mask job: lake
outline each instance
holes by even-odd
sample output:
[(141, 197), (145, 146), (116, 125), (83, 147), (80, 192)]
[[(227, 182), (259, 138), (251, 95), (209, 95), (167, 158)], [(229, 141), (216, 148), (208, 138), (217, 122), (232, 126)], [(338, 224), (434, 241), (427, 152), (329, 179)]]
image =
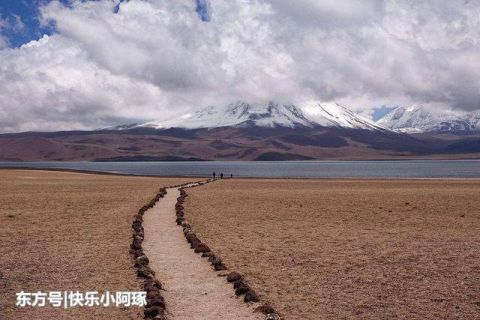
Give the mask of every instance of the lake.
[(222, 172), (228, 176), (232, 174), (236, 177), (300, 178), (345, 178), (350, 177), (373, 178), (480, 178), (480, 160), (410, 160), (408, 161), (302, 161), (268, 162), (218, 161), (194, 162), (0, 162), (0, 167), (58, 168), (142, 175), (173, 176), (189, 176), (202, 177), (211, 176), (214, 170), (218, 175)]

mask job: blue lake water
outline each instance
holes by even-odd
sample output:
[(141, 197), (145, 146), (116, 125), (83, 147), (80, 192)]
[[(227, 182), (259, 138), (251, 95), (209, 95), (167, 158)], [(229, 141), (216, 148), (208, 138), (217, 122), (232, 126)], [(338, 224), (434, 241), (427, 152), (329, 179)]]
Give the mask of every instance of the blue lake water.
[(210, 176), (214, 170), (218, 175), (221, 171), (228, 176), (232, 174), (236, 177), (300, 178), (342, 178), (351, 177), (374, 178), (480, 178), (480, 160), (413, 160), (409, 161), (297, 161), (275, 162), (210, 161), (206, 162), (0, 162), (0, 167), (23, 167), (73, 169), (141, 175), (176, 176), (190, 176), (203, 177)]

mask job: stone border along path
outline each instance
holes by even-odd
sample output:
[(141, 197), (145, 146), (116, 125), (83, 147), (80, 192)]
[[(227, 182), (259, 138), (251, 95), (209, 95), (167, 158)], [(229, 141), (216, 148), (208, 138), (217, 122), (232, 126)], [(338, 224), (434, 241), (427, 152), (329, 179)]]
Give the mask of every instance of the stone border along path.
[[(200, 242), (189, 226), (184, 220), (183, 208), (182, 204), (187, 195), (184, 188), (200, 186), (211, 181), (190, 183), (161, 189), (154, 199), (140, 209), (138, 214), (134, 216), (133, 229), (133, 240), (130, 251), (135, 261), (138, 276), (142, 280), (144, 289), (147, 293), (147, 305), (144, 312), (146, 319), (260, 319), (265, 319), (259, 312), (264, 313), (267, 320), (279, 320), (280, 318), (269, 305), (259, 305), (257, 295), (248, 285), (240, 274), (233, 272), (228, 273), (225, 265), (210, 250), (207, 245)], [(194, 251), (190, 250), (181, 233), (176, 225), (182, 225), (184, 234)], [(202, 259), (194, 253), (202, 253), (202, 257), (207, 257), (214, 267), (215, 271)], [(229, 287), (228, 282), (234, 282), (234, 292)], [(244, 294), (244, 304), (236, 296)], [(161, 279), (162, 283), (155, 277), (155, 270)], [(177, 220), (175, 220), (175, 210), (177, 215)], [(161, 198), (160, 204), (156, 205)], [(226, 281), (220, 277), (225, 277)]]

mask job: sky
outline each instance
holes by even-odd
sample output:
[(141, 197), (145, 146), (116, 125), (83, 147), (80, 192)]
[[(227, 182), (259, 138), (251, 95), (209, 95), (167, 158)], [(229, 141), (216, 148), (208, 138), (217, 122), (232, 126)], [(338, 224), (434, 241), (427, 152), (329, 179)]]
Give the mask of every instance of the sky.
[(0, 132), (43, 131), (102, 128), (107, 126), (170, 118), (209, 105), (222, 105), (241, 100), (253, 103), (265, 103), (272, 100), (282, 103), (294, 103), (300, 106), (308, 102), (340, 103), (365, 116), (377, 118), (395, 106), (421, 105), (437, 111), (450, 110), (470, 111), (480, 109), (480, 2), (471, 0), (430, 1), (422, 0), (189, 0), (100, 0), (94, 1), (0, 0)]

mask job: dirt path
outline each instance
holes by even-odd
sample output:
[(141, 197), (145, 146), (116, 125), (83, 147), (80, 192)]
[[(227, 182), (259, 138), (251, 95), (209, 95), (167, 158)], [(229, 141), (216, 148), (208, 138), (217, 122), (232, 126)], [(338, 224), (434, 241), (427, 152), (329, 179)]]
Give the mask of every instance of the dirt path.
[(253, 306), (249, 306), (243, 302), (241, 298), (236, 297), (232, 288), (223, 277), (218, 277), (217, 273), (213, 271), (209, 263), (193, 252), (186, 241), (181, 228), (176, 225), (175, 218), (175, 208), (176, 199), (180, 194), (177, 189), (168, 189), (168, 194), (158, 202), (156, 206), (148, 211), (144, 217), (145, 239), (143, 243), (145, 253), (150, 258), (150, 265), (165, 288), (164, 295), (169, 319), (179, 320), (184, 319), (194, 320), (207, 319), (211, 320), (238, 319), (265, 319), (259, 314), (253, 313)]

